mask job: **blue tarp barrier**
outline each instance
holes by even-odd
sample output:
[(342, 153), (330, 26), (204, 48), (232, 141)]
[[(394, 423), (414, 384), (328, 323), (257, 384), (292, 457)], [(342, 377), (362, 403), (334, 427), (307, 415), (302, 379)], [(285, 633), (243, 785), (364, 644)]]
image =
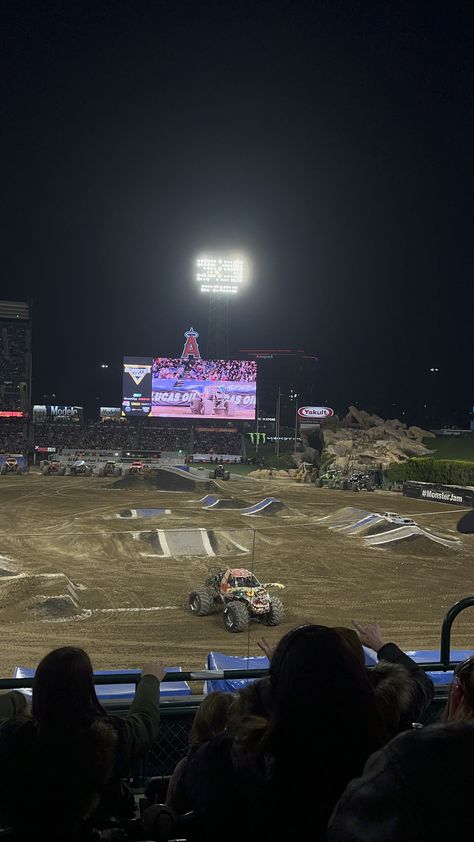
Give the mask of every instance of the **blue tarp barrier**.
[[(131, 701), (134, 697), (135, 693), (135, 683), (130, 684), (112, 684), (96, 685), (96, 692), (100, 701), (115, 700)], [(181, 696), (186, 696), (192, 694), (188, 683), (184, 681), (176, 681), (174, 682), (163, 682), (160, 686), (160, 697)], [(121, 670), (100, 670), (94, 671), (94, 676), (116, 675), (118, 672), (135, 676), (140, 674), (141, 670), (126, 669)], [(14, 669), (13, 678), (32, 678), (35, 674), (35, 669), (19, 666)], [(182, 672), (181, 667), (167, 667), (166, 672)], [(32, 692), (31, 688), (25, 688), (22, 692), (26, 695), (31, 696)]]
[[(268, 669), (269, 662), (266, 656), (245, 657), (231, 656), (219, 652), (211, 651), (207, 657), (207, 667), (209, 670), (254, 669)], [(235, 692), (251, 683), (257, 679), (212, 679), (206, 681), (205, 692), (211, 692), (215, 690), (220, 690), (224, 692)], [(366, 665), (372, 665), (376, 663), (375, 653), (364, 647)]]
[[(207, 666), (208, 670), (255, 669), (268, 669), (269, 661), (265, 656), (247, 657), (230, 656), (220, 652), (210, 651), (207, 657)], [(235, 692), (253, 682), (255, 679), (219, 679), (207, 680), (204, 692), (211, 692), (215, 690), (220, 690), (226, 692)], [(418, 663), (433, 663), (439, 661), (440, 654), (439, 650), (407, 650), (407, 654)], [(453, 677), (453, 671), (427, 671), (435, 684), (440, 685), (450, 684)], [(451, 661), (462, 662), (472, 654), (474, 654), (474, 650), (466, 649), (451, 649)], [(365, 662), (367, 666), (374, 666), (377, 662), (376, 652), (364, 646)]]
[[(440, 655), (440, 649), (435, 650), (407, 650), (406, 653), (418, 663), (431, 663), (439, 661)], [(428, 671), (427, 673), (432, 679), (434, 684), (441, 685), (451, 684), (453, 677), (453, 670), (440, 672)], [(450, 658), (452, 662), (461, 662), (465, 660), (474, 653), (474, 649), (456, 649), (452, 648), (450, 652)]]

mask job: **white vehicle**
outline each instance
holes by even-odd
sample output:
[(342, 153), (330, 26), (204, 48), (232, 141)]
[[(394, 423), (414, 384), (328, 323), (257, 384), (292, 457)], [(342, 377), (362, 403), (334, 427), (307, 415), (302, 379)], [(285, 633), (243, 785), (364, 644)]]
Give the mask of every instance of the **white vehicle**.
[(92, 466), (88, 465), (85, 460), (81, 459), (77, 459), (71, 466), (66, 467), (66, 474), (77, 476), (76, 475), (92, 476), (93, 471)]
[(401, 525), (416, 525), (416, 523), (413, 519), (408, 517), (402, 516), (394, 512), (384, 512), (380, 515), (386, 519), (390, 522), (394, 524)]

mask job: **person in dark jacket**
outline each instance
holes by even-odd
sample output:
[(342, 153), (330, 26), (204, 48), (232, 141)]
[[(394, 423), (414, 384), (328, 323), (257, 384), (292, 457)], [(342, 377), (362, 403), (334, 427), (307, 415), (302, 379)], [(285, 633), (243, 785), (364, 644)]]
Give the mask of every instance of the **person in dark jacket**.
[(25, 696), (20, 691), (9, 691), (0, 693), (0, 721), (14, 717), (27, 715), (29, 708), (28, 702)]
[[(107, 784), (102, 787), (102, 794), (95, 817), (133, 817), (135, 810), (133, 797), (122, 782), (127, 777), (134, 762), (149, 749), (157, 737), (159, 728), (159, 685), (166, 673), (160, 660), (145, 665), (129, 713), (126, 717), (109, 716), (98, 700), (95, 689), (92, 666), (88, 656), (84, 650), (74, 647), (62, 647), (51, 652), (42, 659), (35, 673), (32, 700), (32, 718), (36, 729), (29, 729), (28, 734), (32, 740), (40, 739), (42, 746), (66, 745), (75, 740), (78, 733), (97, 722), (102, 722), (112, 727), (116, 736), (112, 771)], [(26, 730), (29, 724), (26, 719), (23, 724)], [(18, 732), (16, 738), (24, 736)]]
[[(258, 713), (248, 710), (241, 723), (233, 726), (234, 732), (221, 735), (200, 748), (189, 761), (184, 781), (191, 803), (204, 817), (207, 842), (240, 839), (243, 832), (248, 842), (265, 838), (275, 841), (304, 838), (310, 830), (313, 842), (324, 839), (328, 818), (349, 780), (359, 774), (369, 755), (388, 740), (376, 707), (373, 689), (364, 666), (333, 629), (321, 626), (309, 625), (294, 629), (282, 638), (273, 653), (270, 668), (270, 691), (255, 698), (262, 710)], [(233, 813), (234, 803), (238, 811), (238, 822)]]
[(17, 717), (4, 722), (0, 730), (0, 827), (9, 829), (14, 835), (15, 841), (46, 839), (50, 842), (87, 842), (91, 837), (91, 830), (87, 822), (100, 800), (102, 787), (107, 783), (113, 771), (117, 734), (105, 717), (82, 725), (67, 734), (59, 733), (54, 735), (42, 731), (34, 719)]
[(340, 799), (329, 822), (327, 842), (445, 842), (461, 837), (469, 838), (472, 826), (472, 795), (474, 791), (474, 722), (451, 722), (402, 733), (369, 759), (362, 775), (351, 782)]
[[(374, 651), (379, 662), (367, 672), (374, 689), (377, 706), (389, 738), (396, 736), (399, 732), (412, 728), (413, 724), (419, 722), (434, 697), (434, 684), (423, 668), (402, 651), (395, 643), (385, 642), (381, 628), (377, 620), (365, 626), (353, 620), (357, 635), (353, 630), (343, 627), (334, 628), (345, 644), (355, 654), (361, 665), (365, 664), (364, 646)], [(261, 650), (271, 659), (276, 648), (263, 636), (258, 643)]]
[(378, 620), (366, 625), (353, 621), (362, 645), (374, 651), (378, 659), (377, 665), (368, 672), (375, 691), (378, 707), (390, 735), (394, 736), (404, 730), (412, 728), (413, 724), (420, 721), (434, 697), (434, 684), (423, 668), (408, 656), (394, 642), (385, 642)]

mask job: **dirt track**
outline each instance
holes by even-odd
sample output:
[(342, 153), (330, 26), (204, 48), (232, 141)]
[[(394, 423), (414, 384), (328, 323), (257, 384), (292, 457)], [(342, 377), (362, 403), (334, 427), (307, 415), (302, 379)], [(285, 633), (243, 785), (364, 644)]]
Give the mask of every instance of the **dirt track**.
[[(201, 669), (210, 649), (238, 655), (260, 654), (256, 643), (263, 630), (270, 640), (277, 640), (284, 631), (304, 621), (349, 625), (352, 616), (362, 620), (378, 616), (389, 638), (408, 648), (438, 648), (441, 620), (447, 608), (458, 599), (473, 592), (474, 536), (462, 536), (461, 550), (450, 550), (420, 539), (387, 549), (367, 547), (361, 538), (330, 532), (317, 519), (346, 505), (376, 511), (391, 510), (415, 517), (419, 523), (453, 536), (460, 512), (451, 506), (407, 499), (392, 493), (354, 493), (317, 489), (285, 480), (221, 482), (219, 492), (251, 504), (269, 495), (282, 499), (289, 508), (274, 517), (246, 518), (233, 509), (201, 510), (197, 493), (114, 488), (114, 479), (43, 476), (32, 473), (23, 477), (7, 477), (0, 479), (0, 569), (0, 675), (11, 675), (14, 665), (34, 666), (45, 652), (60, 644), (84, 645), (97, 668), (139, 667), (149, 657), (160, 656), (170, 665)], [(232, 635), (223, 629), (221, 614), (196, 619), (187, 610), (188, 593), (205, 579), (209, 568), (230, 565), (253, 567), (261, 581), (283, 582), (286, 589), (280, 592), (288, 613), (283, 626), (266, 630), (254, 622), (248, 634)], [(220, 557), (157, 557), (144, 530), (198, 527), (213, 530)], [(172, 512), (153, 519), (121, 519), (114, 517), (120, 510), (162, 506)], [(466, 646), (474, 643), (468, 611), (454, 628), (453, 644)]]

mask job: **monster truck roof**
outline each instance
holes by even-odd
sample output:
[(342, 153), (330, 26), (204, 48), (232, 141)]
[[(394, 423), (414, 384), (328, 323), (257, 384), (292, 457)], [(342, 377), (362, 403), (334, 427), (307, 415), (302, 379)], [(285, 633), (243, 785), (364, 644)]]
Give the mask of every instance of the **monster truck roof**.
[(234, 568), (232, 569), (228, 569), (227, 573), (231, 576), (238, 577), (238, 578), (243, 577), (245, 577), (253, 575), (249, 570), (241, 568)]

